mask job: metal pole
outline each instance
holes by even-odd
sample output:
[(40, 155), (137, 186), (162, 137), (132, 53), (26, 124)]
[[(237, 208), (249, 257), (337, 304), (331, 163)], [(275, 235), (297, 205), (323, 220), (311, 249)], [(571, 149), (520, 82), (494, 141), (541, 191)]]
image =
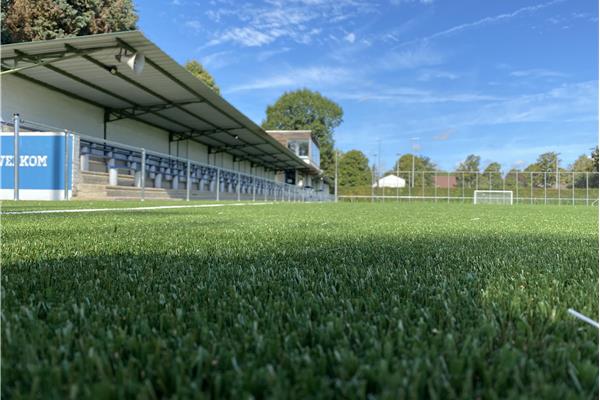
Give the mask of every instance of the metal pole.
[[(397, 172), (396, 175), (399, 179), (399, 160), (398, 158), (396, 171)], [(399, 185), (397, 185), (397, 189), (396, 193), (397, 197), (397, 201), (399, 201)], [(409, 186), (409, 198), (410, 196), (410, 184)]]
[(69, 200), (69, 165), (70, 161), (69, 144), (69, 131), (65, 129), (65, 142), (64, 153), (65, 157), (64, 164), (64, 200)]
[(448, 171), (447, 173), (447, 201), (449, 204), (450, 200), (450, 183), (449, 179), (450, 175)]
[(146, 153), (144, 148), (142, 148), (141, 151), (141, 201), (145, 201), (145, 185), (146, 165)]
[(573, 172), (572, 175), (572, 205), (575, 205), (575, 172)]
[(338, 200), (338, 152), (339, 151), (335, 150), (335, 172), (334, 189), (335, 201), (337, 204)]
[(462, 172), (462, 200), (463, 204), (465, 200), (465, 183), (464, 172)]
[(435, 171), (434, 174), (434, 202), (437, 202), (437, 171)]
[(411, 182), (411, 186), (415, 187), (414, 186), (414, 181), (415, 163), (415, 156), (413, 152), (412, 157), (412, 165)]
[(20, 157), (19, 150), (19, 144), (20, 122), (20, 117), (18, 113), (13, 114), (14, 130), (14, 149), (13, 158), (14, 180), (14, 200), (19, 200), (19, 161)]
[(241, 174), (238, 172), (237, 188), (237, 201), (240, 201), (241, 197)]
[(191, 181), (191, 173), (190, 168), (191, 170), (191, 164), (189, 159), (187, 160), (186, 177), (186, 201), (190, 201)]
[(424, 200), (425, 194), (425, 171), (422, 171), (422, 196)]
[(547, 204), (547, 171), (545, 171), (544, 174), (544, 204)]
[(586, 206), (589, 205), (589, 172), (586, 172)]
[(560, 174), (557, 168), (557, 175), (556, 179), (557, 185), (556, 184), (558, 191), (558, 205), (562, 204), (561, 203), (560, 185)]
[(219, 201), (220, 199), (220, 169), (218, 168), (217, 167), (216, 185), (216, 201)]
[(533, 172), (530, 172), (530, 204), (533, 204)]
[(256, 180), (255, 176), (252, 176), (252, 189), (253, 201), (256, 201)]
[(515, 171), (515, 184), (516, 188), (515, 189), (517, 193), (515, 194), (517, 194), (516, 198), (516, 202), (514, 203), (519, 203), (519, 170)]

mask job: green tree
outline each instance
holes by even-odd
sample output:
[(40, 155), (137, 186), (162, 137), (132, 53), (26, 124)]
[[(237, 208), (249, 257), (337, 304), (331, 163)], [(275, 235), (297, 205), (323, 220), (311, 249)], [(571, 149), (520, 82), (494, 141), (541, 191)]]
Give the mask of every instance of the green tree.
[(501, 165), (496, 162), (492, 162), (485, 168), (481, 175), (479, 179), (479, 188), (483, 189), (494, 190), (502, 190), (502, 182)]
[(461, 187), (470, 188), (475, 188), (477, 184), (478, 176), (480, 169), (480, 157), (476, 155), (472, 154), (467, 156), (465, 160), (459, 164), (456, 170), (458, 172), (462, 172), (456, 174), (457, 187)]
[(589, 181), (590, 175), (585, 173), (594, 172), (594, 162), (593, 158), (583, 153), (572, 165), (570, 165), (569, 169), (573, 174), (569, 178), (569, 185), (574, 180), (575, 187), (580, 188), (585, 188)]
[(189, 60), (185, 63), (184, 67), (197, 78), (207, 85), (211, 89), (218, 94), (220, 94), (220, 88), (219, 88), (211, 74), (205, 69), (201, 63), (195, 60)]
[(409, 153), (400, 156), (396, 161), (394, 165), (393, 170), (389, 172), (399, 176), (406, 180), (407, 185), (410, 185), (413, 165), (413, 155), (414, 157), (414, 187), (421, 187), (424, 182), (426, 186), (431, 186), (433, 183), (434, 175), (432, 172), (436, 170), (436, 165), (427, 157), (414, 155)]
[(364, 154), (364, 153), (358, 150), (352, 150), (338, 156), (338, 169), (339, 187), (354, 187), (366, 185), (370, 185), (372, 180), (371, 171), (369, 167), (369, 160)]
[(321, 158), (320, 165), (329, 179), (333, 179), (334, 173), (333, 132), (335, 128), (339, 126), (343, 120), (343, 110), (338, 104), (316, 92), (305, 88), (290, 92), (285, 92), (274, 104), (267, 107), (266, 118), (262, 123), (263, 129), (276, 130), (311, 130), (319, 143)]
[(599, 184), (599, 147), (597, 146), (593, 150), (591, 156), (593, 163), (593, 170), (591, 171), (595, 172), (590, 176), (590, 184), (589, 182), (590, 187), (598, 188)]
[(57, 38), (132, 30), (136, 29), (136, 23), (138, 18), (131, 0), (2, 0), (2, 27), (1, 40), (3, 44), (28, 41), (53, 39)]
[(525, 170), (527, 172), (533, 172), (532, 179), (534, 187), (544, 187), (549, 188), (556, 185), (556, 178), (557, 164), (560, 165), (560, 159), (558, 159), (558, 153), (554, 152), (547, 152), (539, 155), (535, 163), (528, 166)]

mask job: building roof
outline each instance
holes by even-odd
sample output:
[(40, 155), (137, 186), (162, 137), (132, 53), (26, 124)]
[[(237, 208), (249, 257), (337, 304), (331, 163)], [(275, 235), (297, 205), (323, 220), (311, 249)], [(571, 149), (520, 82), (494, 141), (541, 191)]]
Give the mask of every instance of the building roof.
[[(307, 169), (307, 164), (287, 148), (279, 143), (256, 124), (175, 61), (138, 31), (129, 31), (4, 45), (1, 47), (2, 75), (11, 74), (105, 109), (109, 121), (120, 119), (133, 119), (169, 131), (173, 141), (190, 139), (206, 145), (216, 152), (226, 152), (243, 159), (274, 169)], [(115, 57), (120, 52), (145, 54), (145, 65), (140, 75), (136, 74), (126, 65), (117, 61)]]

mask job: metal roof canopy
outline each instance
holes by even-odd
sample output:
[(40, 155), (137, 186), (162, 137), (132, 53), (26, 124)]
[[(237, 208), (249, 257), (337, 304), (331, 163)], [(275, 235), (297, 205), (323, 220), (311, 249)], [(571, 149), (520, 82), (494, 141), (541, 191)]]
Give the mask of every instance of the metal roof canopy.
[[(192, 140), (209, 146), (213, 152), (226, 152), (240, 159), (244, 159), (271, 169), (312, 169), (309, 165), (272, 137), (238, 110), (166, 54), (139, 31), (131, 31), (1, 45), (2, 74), (12, 74), (53, 90), (104, 109), (106, 122), (125, 118), (142, 122), (169, 132), (171, 141)], [(137, 75), (126, 65), (118, 62), (114, 57), (122, 51), (143, 53), (145, 57), (145, 65), (141, 74)]]

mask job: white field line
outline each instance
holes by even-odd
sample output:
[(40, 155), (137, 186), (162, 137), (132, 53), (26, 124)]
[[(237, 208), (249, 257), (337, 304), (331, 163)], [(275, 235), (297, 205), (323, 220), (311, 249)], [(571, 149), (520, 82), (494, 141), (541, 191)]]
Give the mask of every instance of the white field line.
[(273, 202), (260, 202), (258, 203), (228, 203), (208, 204), (186, 205), (160, 206), (133, 207), (111, 208), (80, 209), (70, 209), (48, 210), (13, 211), (4, 212), (0, 212), (0, 215), (15, 215), (38, 214), (69, 213), (84, 213), (95, 212), (118, 211), (143, 211), (150, 210), (173, 209), (198, 208), (223, 207), (228, 206), (256, 206), (274, 204)]

